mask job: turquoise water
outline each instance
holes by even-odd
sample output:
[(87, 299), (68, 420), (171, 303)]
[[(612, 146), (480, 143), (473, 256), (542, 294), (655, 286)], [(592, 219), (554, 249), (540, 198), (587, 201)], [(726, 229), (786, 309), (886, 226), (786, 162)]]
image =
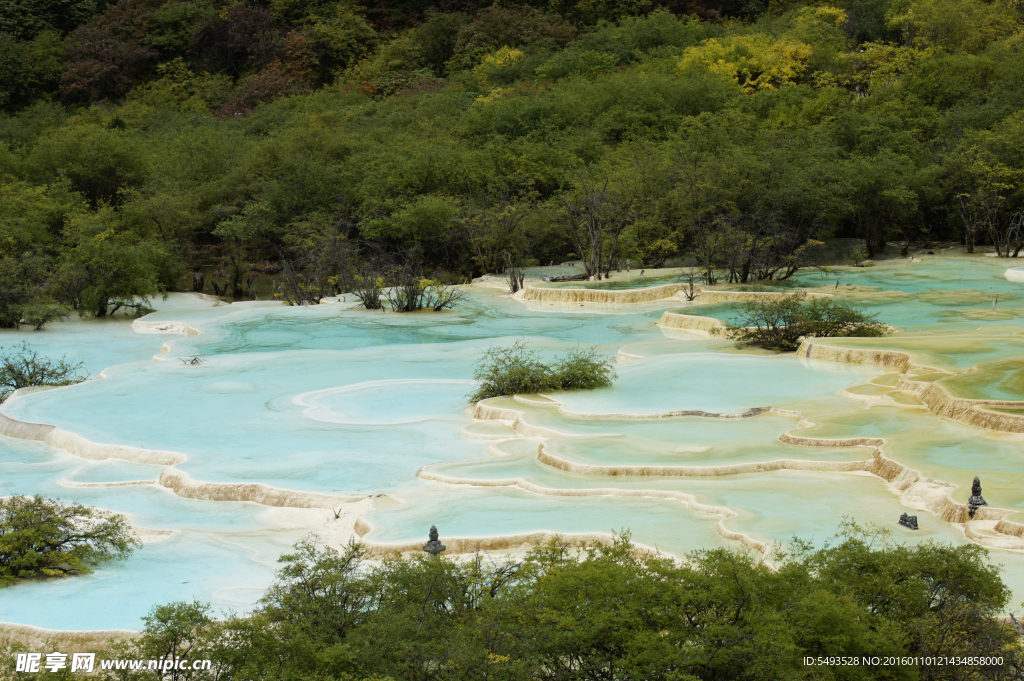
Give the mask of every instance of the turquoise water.
[[(832, 294), (877, 316), (878, 321), (908, 330), (955, 329), (965, 330), (988, 326), (1024, 326), (1024, 283), (1007, 281), (1004, 275), (1008, 260), (984, 256), (922, 255), (923, 262), (912, 262), (906, 259), (888, 260), (874, 267), (837, 267), (831, 273), (810, 269), (800, 271), (789, 281), (779, 282), (777, 286), (755, 285), (742, 287), (746, 290), (790, 290), (796, 287), (805, 287)], [(700, 304), (696, 303), (674, 310), (681, 313), (712, 317), (725, 321), (737, 319), (743, 308), (742, 304)], [(992, 318), (977, 314), (991, 310), (993, 301), (997, 303), (996, 309), (1005, 315)]]
[[(66, 321), (51, 322), (38, 332), (24, 326), (17, 330), (0, 329), (0, 352), (12, 351), (23, 342), (44, 356), (51, 357), (65, 356), (70, 362), (82, 362), (85, 375), (96, 376), (105, 368), (129, 362), (147, 361), (160, 350), (161, 343), (168, 336), (142, 334), (132, 328), (131, 319), (119, 313), (112, 318), (80, 318), (74, 313)], [(176, 320), (184, 313), (190, 316), (208, 315), (214, 317), (225, 316), (228, 306), (213, 307), (214, 302), (188, 294), (170, 294), (167, 299), (157, 298), (150, 302), (158, 311), (146, 319), (158, 320), (168, 315)]]
[(970, 486), (974, 476), (981, 476), (985, 495), (990, 504), (1004, 508), (1024, 509), (1024, 459), (1021, 455), (1024, 436), (986, 432), (917, 410), (880, 406), (860, 411), (815, 418), (818, 425), (798, 434), (813, 437), (882, 437), (887, 440), (885, 455), (920, 471), (924, 476), (960, 485), (953, 497), (965, 504), (970, 495)]
[(61, 484), (61, 480), (90, 483), (147, 479), (159, 474), (160, 468), (122, 462), (87, 462), (38, 443), (0, 437), (0, 495), (37, 494), (124, 514), (136, 527), (174, 533), (159, 543), (147, 543), (126, 561), (101, 565), (93, 574), (67, 579), (23, 583), (0, 590), (0, 620), (58, 629), (139, 628), (139, 620), (154, 604), (192, 598), (212, 602), (219, 610), (248, 609), (271, 580), (277, 556), (308, 531), (303, 528), (283, 528), (268, 515), (267, 507), (247, 502), (223, 502), (183, 499), (155, 485), (107, 487), (78, 487)]
[(644, 414), (688, 410), (715, 412), (741, 412), (752, 407), (775, 405), (837, 393), (844, 387), (862, 382), (878, 371), (873, 368), (832, 363), (802, 361), (794, 356), (747, 356), (727, 354), (682, 353), (655, 357), (621, 366), (618, 370), (619, 377), (613, 388), (569, 393), (559, 398), (569, 411), (592, 414)]
[[(373, 497), (358, 508), (375, 528), (366, 540), (385, 543), (419, 541), (435, 523), (444, 537), (505, 535), (536, 532), (606, 533), (628, 528), (639, 542), (678, 554), (704, 546), (739, 546), (717, 532), (717, 524), (767, 543), (799, 538), (822, 541), (847, 517), (892, 527), (898, 540), (967, 541), (960, 530), (924, 513), (919, 534), (902, 531), (895, 522), (906, 507), (877, 477), (832, 472), (787, 470), (714, 476), (586, 475), (559, 470), (538, 460), (539, 437), (523, 438), (508, 422), (474, 421), (470, 402), (475, 364), (487, 348), (525, 338), (547, 359), (583, 344), (613, 358), (620, 348), (642, 359), (618, 366), (613, 388), (559, 395), (546, 405), (499, 397), (492, 405), (522, 413), (521, 427), (547, 428), (548, 452), (576, 464), (603, 466), (722, 466), (779, 460), (846, 462), (869, 458), (869, 449), (804, 447), (781, 444), (778, 437), (800, 425), (800, 416), (766, 413), (746, 419), (669, 415), (682, 410), (735, 414), (766, 405), (799, 412), (818, 423), (800, 434), (886, 437), (886, 455), (917, 467), (926, 475), (960, 485), (981, 473), (991, 504), (1024, 510), (1024, 477), (1018, 440), (979, 432), (910, 407), (872, 406), (843, 391), (886, 372), (880, 367), (838, 364), (763, 353), (739, 353), (725, 340), (668, 340), (656, 325), (661, 309), (544, 311), (512, 300), (493, 289), (474, 288), (455, 311), (401, 315), (355, 309), (351, 301), (302, 309), (266, 302), (223, 305), (185, 294), (172, 295), (133, 329), (130, 320), (70, 321), (39, 332), (1, 332), (0, 346), (24, 341), (43, 353), (82, 361), (93, 379), (75, 386), (18, 395), (1, 408), (11, 418), (56, 426), (94, 442), (181, 453), (185, 461), (174, 466), (198, 483), (246, 484), (347, 497)], [(62, 629), (139, 628), (139, 618), (154, 605), (181, 599), (211, 601), (219, 610), (245, 612), (273, 578), (276, 557), (306, 532), (337, 532), (330, 509), (283, 510), (248, 501), (185, 499), (154, 482), (166, 468), (118, 459), (86, 460), (39, 442), (0, 437), (0, 494), (43, 494), (123, 513), (138, 527), (163, 532), (126, 562), (102, 565), (92, 576), (22, 584), (0, 591), (0, 620)], [(986, 296), (1000, 294), (1000, 309), (1024, 308), (1024, 288), (1002, 278), (1005, 261), (942, 256), (924, 261), (849, 269), (841, 279), (845, 295), (908, 330), (991, 328), (987, 341), (941, 339), (938, 351), (960, 344), (950, 363), (977, 355), (1013, 362), (1016, 355), (996, 327), (1016, 327), (1020, 318), (984, 320)], [(1023, 554), (1001, 552), (1011, 583), (1024, 587)], [(728, 510), (724, 515), (689, 510), (679, 499), (655, 498), (665, 492)], [(687, 305), (681, 312), (728, 318), (738, 307)], [(200, 335), (154, 332), (156, 322), (190, 324)], [(816, 287), (828, 282), (807, 271), (795, 283)], [(178, 360), (201, 356), (198, 367)]]
[[(568, 474), (527, 459), (489, 464), (480, 462), (433, 467), (431, 471), (493, 480), (520, 478), (545, 490), (654, 490), (692, 494), (699, 503), (728, 507), (738, 515), (725, 521), (726, 526), (764, 542), (787, 542), (794, 537), (819, 543), (833, 535), (845, 518), (899, 528), (894, 522), (905, 509), (875, 478), (837, 474), (786, 470), (767, 473), (684, 479), (646, 479), (639, 475), (608, 478)], [(567, 501), (580, 509), (572, 525), (574, 531), (609, 531), (608, 522), (602, 514), (600, 502), (616, 504), (618, 522), (610, 528), (631, 527), (635, 538), (676, 554), (721, 542), (707, 540), (707, 533), (722, 516), (688, 511), (680, 501), (646, 498), (603, 496), (561, 497), (524, 493), (504, 493), (503, 511), (509, 519), (517, 515), (506, 499), (517, 497)], [(495, 534), (491, 516), (479, 513), (473, 505), (445, 504), (445, 494), (434, 493), (432, 503), (445, 508), (446, 519), (468, 535)], [(418, 505), (368, 514), (369, 521), (394, 528), (372, 533), (369, 538), (391, 541), (416, 539), (414, 534), (405, 535), (391, 519), (419, 514)], [(964, 543), (963, 534), (929, 517), (921, 523), (926, 531), (906, 536), (913, 541), (936, 539)], [(820, 497), (807, 491), (828, 489), (829, 503), (823, 504)], [(496, 495), (496, 488), (477, 488), (473, 494)], [(671, 520), (663, 520), (665, 512), (675, 515)]]
[(50, 628), (73, 630), (140, 628), (140, 619), (154, 604), (182, 600), (209, 602), (221, 613), (248, 610), (271, 582), (276, 557), (302, 534), (293, 532), (291, 537), (279, 537), (275, 540), (257, 536), (212, 535), (199, 532), (183, 532), (167, 541), (148, 545), (125, 561), (73, 579), (53, 580), (43, 584), (25, 583), (5, 588), (0, 603), (0, 620)]
[[(1016, 263), (1013, 259), (997, 258), (979, 254), (969, 256), (957, 251), (937, 251), (935, 255), (918, 254), (919, 262), (913, 262), (908, 259), (896, 259), (884, 261), (875, 267), (848, 267), (836, 268), (836, 272), (841, 272), (840, 285), (865, 286), (916, 293), (931, 290), (951, 291), (972, 289), (978, 291), (1008, 294), (1024, 294), (1023, 284), (1008, 281), (1003, 274), (1008, 266)], [(836, 276), (812, 270), (802, 270), (793, 277), (794, 284), (802, 286), (834, 285)]]
[(405, 314), (355, 309), (350, 303), (299, 308), (254, 309), (231, 314), (230, 323), (219, 325), (212, 337), (197, 337), (179, 345), (184, 355), (193, 349), (208, 354), (278, 351), (284, 348), (312, 350), (348, 350), (366, 347), (441, 344), (463, 341), (486, 341), (485, 348), (494, 338), (538, 337), (554, 341), (618, 346), (637, 339), (661, 337), (653, 325), (661, 315), (660, 311), (614, 314), (589, 311), (540, 313), (508, 300), (497, 291), (478, 289), (454, 310)]
[(409, 504), (398, 509), (369, 513), (366, 519), (381, 527), (366, 538), (382, 542), (402, 542), (419, 540), (423, 533), (418, 529), (435, 523), (455, 536), (480, 536), (517, 534), (540, 531), (576, 533), (609, 533), (627, 529), (642, 521), (652, 528), (639, 541), (678, 553), (720, 543), (721, 539), (714, 528), (719, 517), (691, 513), (679, 502), (650, 499), (624, 499), (612, 496), (577, 497), (570, 501), (576, 512), (566, 513), (567, 500), (562, 497), (527, 492), (512, 488), (458, 488), (431, 489), (406, 493)]

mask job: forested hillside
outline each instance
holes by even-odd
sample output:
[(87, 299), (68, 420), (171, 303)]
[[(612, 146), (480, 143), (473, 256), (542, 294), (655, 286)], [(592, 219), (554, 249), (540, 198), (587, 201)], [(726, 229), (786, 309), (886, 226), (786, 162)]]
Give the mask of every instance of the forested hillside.
[(814, 260), (824, 237), (864, 238), (870, 256), (900, 244), (946, 239), (995, 246), (1004, 257), (1020, 249), (1024, 136), (1024, 60), (1021, 55), (1023, 3), (1000, 0), (842, 0), (836, 4), (748, 0), (539, 0), (533, 5), (476, 5), (473, 0), (324, 1), (104, 0), (0, 1), (0, 293), (0, 326), (36, 320), (70, 309), (101, 315), (165, 290), (214, 285), (234, 296), (255, 293), (255, 274), (280, 280), (279, 294), (296, 303), (401, 269), (453, 281), (518, 264), (581, 259), (588, 273), (599, 277), (627, 258), (646, 268), (686, 255), (711, 279), (721, 276), (742, 282), (783, 278)]

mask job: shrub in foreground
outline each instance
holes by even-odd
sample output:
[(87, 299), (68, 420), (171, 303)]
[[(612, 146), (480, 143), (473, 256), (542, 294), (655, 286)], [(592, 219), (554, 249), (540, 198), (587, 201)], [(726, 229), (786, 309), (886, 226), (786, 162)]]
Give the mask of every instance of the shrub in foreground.
[(875, 337), (884, 335), (886, 326), (877, 321), (877, 316), (843, 302), (825, 298), (818, 298), (807, 301), (804, 293), (799, 293), (767, 300), (751, 302), (746, 305), (738, 318), (729, 322), (725, 332), (727, 336), (736, 340), (739, 345), (752, 345), (775, 350), (796, 350), (802, 337), (837, 337), (842, 336)]
[[(213, 670), (179, 677), (193, 679), (383, 679), (429, 681), (475, 680), (734, 681), (806, 679), (874, 680), (879, 679), (1011, 679), (1019, 668), (1022, 646), (1010, 627), (996, 619), (1010, 596), (982, 547), (926, 543), (912, 547), (895, 544), (881, 534), (851, 525), (824, 549), (800, 545), (768, 566), (756, 552), (719, 549), (695, 551), (684, 562), (641, 552), (623, 536), (609, 546), (580, 549), (555, 543), (532, 550), (525, 558), (395, 558), (369, 563), (355, 544), (340, 552), (305, 540), (283, 558), (277, 581), (251, 616), (215, 622), (206, 605), (183, 603), (154, 609), (141, 638), (125, 645), (124, 658), (188, 653), (189, 659), (212, 659)], [(821, 669), (804, 665), (804, 657), (992, 656), (1003, 657), (1003, 668), (856, 665)]]
[(474, 378), (479, 381), (479, 387), (469, 398), (474, 401), (496, 396), (567, 390), (593, 389), (610, 386), (616, 375), (611, 362), (597, 354), (597, 347), (583, 348), (574, 348), (551, 364), (543, 363), (536, 352), (530, 349), (523, 339), (508, 347), (493, 347), (487, 350), (477, 365)]
[(78, 504), (70, 504), (37, 496), (33, 497), (15, 496), (0, 500), (0, 586), (7, 586), (21, 579), (39, 577), (57, 577), (91, 572), (91, 567), (108, 560), (125, 558), (139, 545), (125, 517)]

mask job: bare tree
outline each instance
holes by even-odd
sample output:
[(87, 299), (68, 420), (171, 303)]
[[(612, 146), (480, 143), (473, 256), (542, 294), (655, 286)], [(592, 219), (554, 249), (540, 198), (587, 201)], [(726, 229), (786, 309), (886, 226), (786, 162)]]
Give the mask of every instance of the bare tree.
[(421, 272), (421, 265), (415, 253), (410, 253), (401, 261), (393, 265), (390, 271), (391, 286), (385, 291), (385, 295), (392, 308), (396, 312), (412, 312), (423, 308), (422, 299), (426, 284)]
[(258, 296), (255, 281), (257, 276), (257, 272), (250, 272), (246, 279), (246, 286), (247, 296), (249, 300), (254, 301), (258, 300)]
[(452, 308), (459, 302), (466, 298), (466, 291), (454, 285), (444, 284), (435, 280), (427, 284), (424, 289), (423, 302), (423, 307), (430, 308), (436, 312), (448, 308)]
[[(344, 197), (338, 197), (339, 208), (330, 220), (314, 219), (298, 224), (286, 237), (286, 248), (280, 252), (281, 276), (279, 291), (291, 305), (318, 304), (324, 298), (355, 289), (359, 243), (351, 237), (360, 220), (360, 216), (355, 213)], [(250, 298), (254, 294), (250, 285)]]
[(504, 263), (503, 252), (518, 250), (519, 246), (521, 223), (535, 210), (533, 194), (510, 182), (491, 186), (485, 194), (470, 194), (470, 199), (463, 208), (460, 219), (466, 238), (472, 249), (474, 259), (483, 272), (498, 272)]
[(949, 182), (954, 190), (958, 209), (964, 229), (964, 238), (968, 253), (973, 253), (976, 241), (985, 231), (989, 233), (1000, 257), (1008, 257), (1011, 245), (1017, 243), (1020, 221), (1007, 208), (1008, 199), (1020, 182), (1020, 172), (999, 161), (990, 151), (972, 145), (950, 156), (949, 169)]
[(334, 230), (322, 238), (287, 251), (281, 256), (281, 290), (288, 303), (295, 305), (319, 304), (322, 299), (352, 288), (354, 284), (354, 272), (355, 248)]
[(364, 265), (360, 273), (354, 277), (353, 286), (353, 293), (363, 307), (367, 309), (383, 309), (385, 281), (380, 271), (371, 265)]
[(607, 179), (599, 185), (590, 178), (581, 178), (578, 191), (574, 193), (563, 193), (561, 199), (565, 208), (571, 236), (587, 276), (599, 280), (608, 275), (616, 259), (619, 238), (623, 231), (634, 219), (634, 212), (631, 206), (624, 206), (620, 196), (610, 190)]
[(85, 380), (86, 376), (82, 372), (82, 362), (72, 363), (63, 356), (59, 359), (53, 359), (40, 355), (23, 342), (0, 355), (0, 402), (16, 390), (27, 387), (44, 385), (59, 386), (68, 385)]
[(986, 227), (986, 211), (984, 207), (985, 201), (980, 190), (974, 190), (973, 192), (957, 193), (957, 206), (964, 231), (964, 237), (967, 253), (974, 253), (975, 244)]
[(438, 311), (452, 307), (466, 296), (465, 290), (423, 276), (423, 263), (417, 250), (413, 249), (400, 256), (389, 269), (390, 287), (383, 292), (385, 297), (395, 312), (412, 312), (424, 309), (431, 309)]
[(1024, 214), (1018, 212), (1018, 220), (1017, 239), (1014, 245), (1014, 249), (1011, 257), (1017, 258), (1024, 245), (1024, 229), (1021, 229), (1020, 222), (1021, 218)]
[(988, 221), (989, 233), (999, 257), (1011, 257), (1011, 249), (1013, 250), (1012, 256), (1016, 257), (1022, 247), (1024, 240), (1022, 232), (1022, 218), (1024, 214), (1021, 210), (1010, 212), (1005, 210), (1000, 206), (994, 206), (989, 210)]
[(692, 301), (699, 295), (699, 291), (696, 288), (695, 281), (700, 272), (695, 268), (691, 267), (687, 269), (685, 274), (680, 276), (686, 281), (687, 285), (685, 289), (683, 289), (683, 294), (687, 301)]
[(708, 286), (715, 286), (718, 281), (718, 271), (728, 254), (728, 246), (732, 238), (731, 230), (724, 221), (723, 222), (706, 224), (696, 237), (693, 246), (693, 251), (700, 268), (700, 276)]
[(505, 265), (504, 274), (505, 278), (510, 294), (514, 294), (524, 288), (524, 271), (516, 258), (509, 251), (504, 251), (503, 256)]

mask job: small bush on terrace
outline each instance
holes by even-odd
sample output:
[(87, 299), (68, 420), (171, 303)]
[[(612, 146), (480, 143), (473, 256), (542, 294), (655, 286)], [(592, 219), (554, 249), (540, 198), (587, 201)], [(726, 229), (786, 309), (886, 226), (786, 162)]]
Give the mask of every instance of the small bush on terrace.
[(598, 356), (596, 347), (573, 349), (550, 365), (541, 362), (536, 352), (530, 349), (526, 341), (520, 340), (509, 347), (493, 347), (487, 350), (477, 366), (473, 377), (480, 382), (479, 388), (469, 398), (474, 401), (503, 395), (526, 394), (549, 391), (593, 389), (610, 386), (616, 376), (610, 360)]
[(796, 349), (802, 337), (835, 337), (846, 336), (875, 337), (884, 335), (886, 327), (877, 321), (877, 315), (869, 315), (862, 309), (827, 298), (818, 298), (808, 301), (802, 292), (773, 299), (748, 303), (739, 317), (728, 323), (725, 335), (736, 340), (738, 345), (752, 345), (780, 351)]

